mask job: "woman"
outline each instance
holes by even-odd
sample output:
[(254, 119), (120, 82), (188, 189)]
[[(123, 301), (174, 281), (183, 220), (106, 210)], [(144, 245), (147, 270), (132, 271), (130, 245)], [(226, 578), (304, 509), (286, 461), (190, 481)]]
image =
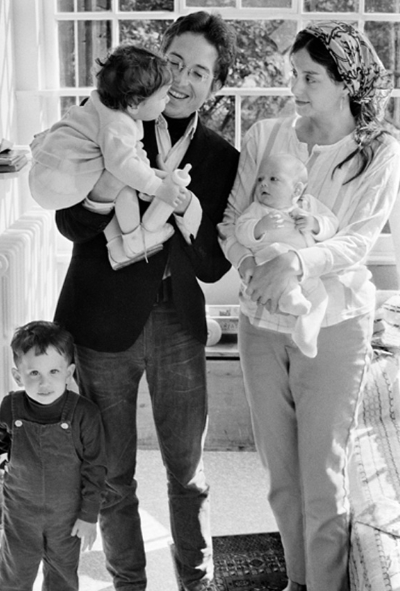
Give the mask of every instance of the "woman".
[[(263, 120), (253, 125), (245, 138), (236, 179), (221, 228), (225, 255), (239, 271), (243, 284), (240, 295), (239, 348), (257, 448), (270, 473), (269, 499), (283, 540), (289, 581), (285, 591), (344, 591), (348, 590), (349, 506), (346, 471), (358, 403), (369, 361), (375, 289), (365, 264), (367, 256), (385, 224), (399, 189), (400, 175), (400, 147), (391, 136), (383, 131), (379, 121), (391, 89), (389, 76), (366, 37), (348, 24), (336, 22), (314, 22), (298, 33), (290, 54), (293, 73), (291, 88), (295, 100), (296, 114), (285, 120)], [(240, 245), (235, 238), (235, 221), (252, 200), (252, 191), (260, 163), (266, 152), (290, 152), (306, 163), (309, 173), (307, 191), (331, 209), (339, 220), (338, 232), (333, 238), (308, 248), (284, 254), (257, 268), (251, 252)], [(277, 301), (295, 275), (303, 281), (311, 277), (321, 277), (330, 300), (318, 340), (318, 354), (313, 360), (304, 356), (291, 339), (294, 317), (278, 313)], [(283, 223), (279, 218), (271, 218), (271, 228)]]

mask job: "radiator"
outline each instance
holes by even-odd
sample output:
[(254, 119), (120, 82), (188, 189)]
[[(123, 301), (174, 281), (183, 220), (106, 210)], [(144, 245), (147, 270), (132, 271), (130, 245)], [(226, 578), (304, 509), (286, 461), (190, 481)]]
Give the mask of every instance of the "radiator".
[(33, 209), (26, 213), (17, 221), (0, 235), (0, 400), (8, 392), (17, 387), (11, 375), (12, 359), (10, 343), (13, 334), (16, 328), (32, 320), (52, 320), (57, 297), (56, 252), (56, 229), (54, 221), (54, 212), (38, 209)]

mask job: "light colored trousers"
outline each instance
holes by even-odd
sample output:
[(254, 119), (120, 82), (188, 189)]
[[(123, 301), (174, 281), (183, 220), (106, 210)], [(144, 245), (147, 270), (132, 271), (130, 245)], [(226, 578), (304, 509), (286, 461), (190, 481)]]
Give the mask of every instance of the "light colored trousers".
[(345, 321), (337, 325), (321, 329), (318, 340), (318, 355), (312, 359), (303, 355), (293, 342), (290, 335), (255, 327), (241, 314), (239, 325), (239, 348), (246, 392), (250, 408), (256, 445), (262, 461), (270, 475), (269, 501), (277, 522), (284, 548), (288, 576), (290, 580), (307, 585), (307, 591), (348, 591), (349, 511), (347, 468), (351, 447), (351, 432), (355, 425), (357, 409), (371, 355), (372, 318), (369, 314)]

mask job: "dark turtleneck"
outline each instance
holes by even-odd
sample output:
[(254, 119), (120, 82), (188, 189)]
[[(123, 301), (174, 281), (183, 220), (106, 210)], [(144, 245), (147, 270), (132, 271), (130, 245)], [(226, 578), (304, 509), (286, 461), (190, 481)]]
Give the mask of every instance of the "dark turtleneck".
[(182, 137), (186, 130), (189, 124), (193, 117), (191, 114), (189, 117), (181, 119), (173, 118), (163, 115), (168, 125), (168, 130), (170, 135), (172, 146)]

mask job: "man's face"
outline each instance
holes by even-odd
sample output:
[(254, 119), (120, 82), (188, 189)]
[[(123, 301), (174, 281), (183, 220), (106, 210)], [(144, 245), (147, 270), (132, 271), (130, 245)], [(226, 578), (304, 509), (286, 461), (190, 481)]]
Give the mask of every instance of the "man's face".
[(216, 48), (205, 39), (203, 35), (188, 32), (174, 38), (165, 53), (166, 57), (170, 59), (174, 79), (168, 94), (170, 99), (163, 113), (172, 118), (184, 118), (190, 116), (201, 107), (214, 91), (219, 90), (221, 84), (213, 79), (218, 54)]

